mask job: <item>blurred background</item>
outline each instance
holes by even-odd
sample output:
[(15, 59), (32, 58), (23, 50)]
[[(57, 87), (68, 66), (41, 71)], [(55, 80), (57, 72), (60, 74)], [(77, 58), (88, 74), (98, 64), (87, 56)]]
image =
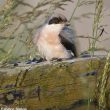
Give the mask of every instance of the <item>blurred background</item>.
[[(64, 14), (71, 23), (71, 25), (75, 31), (79, 42), (78, 45), (80, 53), (81, 53), (88, 50), (90, 45), (90, 38), (92, 37), (93, 33), (93, 27), (95, 8), (95, 1), (97, 0), (0, 0), (0, 60), (5, 59), (30, 59), (36, 56), (36, 51), (33, 45), (32, 39), (35, 34), (40, 26), (45, 22), (51, 14), (56, 13), (60, 13)], [(99, 31), (97, 31), (101, 33), (101, 36), (96, 44), (96, 46), (99, 50), (103, 50), (103, 53), (108, 51), (110, 48), (110, 20), (110, 0), (102, 0), (104, 1), (103, 5), (103, 9), (101, 15)]]

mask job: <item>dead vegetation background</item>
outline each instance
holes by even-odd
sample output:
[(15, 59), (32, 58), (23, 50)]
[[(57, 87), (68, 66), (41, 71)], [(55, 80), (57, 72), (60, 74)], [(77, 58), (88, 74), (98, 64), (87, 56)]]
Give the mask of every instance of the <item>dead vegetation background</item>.
[[(68, 5), (69, 2), (73, 4), (75, 2), (71, 0), (37, 0), (39, 1), (33, 0), (34, 1), (28, 0), (6, 0), (2, 6), (1, 5), (0, 16), (0, 58), (1, 62), (9, 61), (10, 60), (15, 59), (13, 60), (22, 59), (29, 59), (35, 57), (36, 52), (32, 42), (32, 38), (35, 34), (38, 28), (45, 22), (48, 17), (49, 16), (54, 13), (55, 10), (59, 9), (60, 10), (64, 10), (65, 12), (65, 6)], [(73, 17), (75, 21), (80, 19), (80, 17), (73, 16), (78, 8), (82, 6), (91, 5), (95, 3), (95, 1), (90, 0), (84, 1), (86, 0), (78, 0), (76, 5), (73, 8), (70, 19), (70, 22), (73, 23)], [(93, 15), (93, 13), (85, 13), (80, 16), (82, 17), (89, 18), (89, 16)]]

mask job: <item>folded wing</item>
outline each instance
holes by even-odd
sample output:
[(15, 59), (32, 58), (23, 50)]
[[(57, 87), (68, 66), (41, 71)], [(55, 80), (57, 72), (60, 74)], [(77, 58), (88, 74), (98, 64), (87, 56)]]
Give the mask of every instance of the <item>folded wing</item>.
[(66, 49), (71, 51), (74, 55), (76, 57), (78, 57), (78, 47), (76, 46), (78, 46), (76, 38), (75, 33), (72, 29), (66, 26), (66, 28), (65, 26), (61, 32), (60, 32), (59, 36), (62, 44)]

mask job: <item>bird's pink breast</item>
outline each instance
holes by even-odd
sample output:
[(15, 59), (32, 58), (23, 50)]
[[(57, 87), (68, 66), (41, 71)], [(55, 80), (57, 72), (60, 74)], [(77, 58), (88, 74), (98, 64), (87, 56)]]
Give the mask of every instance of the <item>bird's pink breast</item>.
[(37, 45), (38, 49), (42, 56), (48, 60), (51, 60), (53, 58), (67, 58), (71, 57), (71, 55), (65, 48), (62, 44), (61, 45), (60, 39), (58, 35), (58, 33), (55, 33), (57, 32), (46, 30), (48, 31), (44, 30), (46, 31), (41, 33), (37, 42)]

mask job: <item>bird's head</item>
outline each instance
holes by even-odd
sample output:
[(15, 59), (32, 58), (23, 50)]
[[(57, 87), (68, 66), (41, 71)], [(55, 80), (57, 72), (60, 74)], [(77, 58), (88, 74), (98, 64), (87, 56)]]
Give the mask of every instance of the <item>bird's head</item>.
[(53, 14), (55, 15), (51, 16), (48, 22), (49, 25), (56, 24), (66, 24), (67, 20), (67, 19), (64, 15), (60, 14)]
[(52, 28), (58, 30), (60, 30), (65, 27), (68, 23), (67, 19), (64, 15), (60, 14), (55, 14), (51, 16), (47, 22), (47, 25)]

